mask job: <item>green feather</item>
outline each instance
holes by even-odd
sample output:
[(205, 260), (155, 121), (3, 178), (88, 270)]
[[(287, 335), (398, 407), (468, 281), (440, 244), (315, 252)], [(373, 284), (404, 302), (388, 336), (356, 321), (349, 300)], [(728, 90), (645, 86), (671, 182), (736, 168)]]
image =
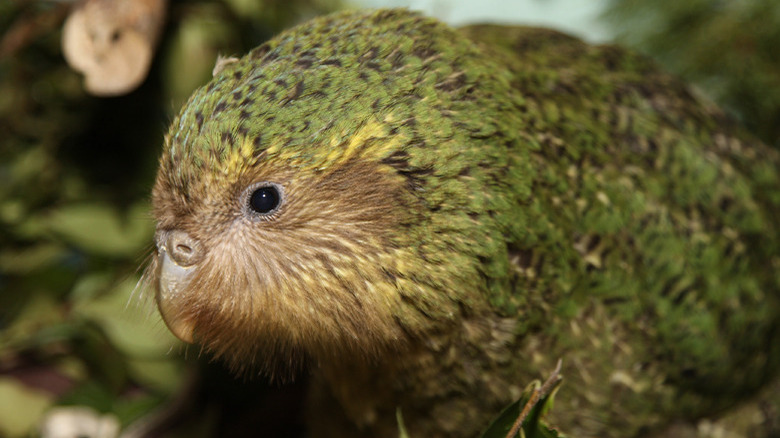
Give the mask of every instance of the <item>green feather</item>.
[[(780, 359), (780, 252), (780, 185), (778, 153), (746, 135), (723, 114), (642, 57), (612, 46), (594, 46), (546, 29), (473, 25), (460, 31), (404, 10), (341, 13), (316, 19), (281, 34), (223, 69), (208, 85), (195, 92), (172, 125), (160, 165), (173, 191), (183, 198), (214, 178), (229, 179), (261, 163), (280, 163), (299, 172), (327, 175), (351, 160), (371, 162), (399, 177), (413, 215), (390, 234), (393, 248), (412, 248), (391, 270), (403, 303), (396, 318), (416, 343), (409, 356), (388, 357), (404, 365), (383, 364), (354, 374), (326, 364), (328, 386), (348, 388), (335, 397), (352, 414), (370, 405), (375, 415), (366, 427), (378, 434), (395, 428), (395, 411), (401, 408), (411, 436), (474, 435), (512, 397), (512, 384), (518, 388), (563, 357), (565, 382), (557, 398), (553, 423), (572, 436), (632, 436), (679, 418), (694, 419), (727, 409), (774, 378)], [(361, 399), (359, 375), (385, 380), (382, 400)]]

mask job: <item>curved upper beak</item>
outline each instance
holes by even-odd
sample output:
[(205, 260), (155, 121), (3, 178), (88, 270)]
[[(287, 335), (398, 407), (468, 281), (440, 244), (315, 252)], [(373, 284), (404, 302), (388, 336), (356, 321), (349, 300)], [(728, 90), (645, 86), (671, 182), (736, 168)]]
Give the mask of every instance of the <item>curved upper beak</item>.
[(196, 268), (196, 265), (186, 266), (181, 266), (174, 261), (165, 245), (161, 245), (158, 249), (156, 301), (164, 322), (173, 334), (184, 342), (194, 343), (194, 323), (182, 310), (184, 305), (183, 298), (185, 294), (186, 287), (190, 280), (192, 274)]

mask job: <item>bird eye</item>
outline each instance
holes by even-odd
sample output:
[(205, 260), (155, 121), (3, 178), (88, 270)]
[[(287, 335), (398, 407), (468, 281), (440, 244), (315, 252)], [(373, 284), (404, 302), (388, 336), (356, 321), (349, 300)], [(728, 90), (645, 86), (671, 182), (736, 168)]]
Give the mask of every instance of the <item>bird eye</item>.
[(281, 203), (281, 196), (279, 188), (276, 185), (267, 183), (254, 189), (249, 196), (248, 205), (251, 210), (260, 214), (267, 215), (276, 211)]

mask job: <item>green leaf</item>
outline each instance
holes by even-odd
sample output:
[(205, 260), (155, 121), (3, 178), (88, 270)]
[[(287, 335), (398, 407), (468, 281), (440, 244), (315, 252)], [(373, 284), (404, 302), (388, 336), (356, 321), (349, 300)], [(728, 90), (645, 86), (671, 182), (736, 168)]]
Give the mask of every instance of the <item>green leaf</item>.
[(28, 238), (38, 238), (53, 234), (65, 241), (90, 253), (108, 256), (138, 256), (152, 240), (153, 226), (147, 205), (139, 204), (133, 207), (125, 214), (120, 214), (115, 208), (95, 203), (66, 205), (52, 211), (45, 215), (32, 218), (17, 228), (17, 233)]
[[(542, 417), (552, 408), (554, 396), (560, 384), (560, 381), (549, 394), (540, 398), (538, 402), (534, 405), (529, 414), (525, 419), (520, 430), (519, 436), (526, 438), (565, 438), (560, 432), (550, 428), (542, 422)], [(482, 434), (482, 438), (506, 438), (508, 434), (521, 412), (524, 406), (528, 403), (532, 396), (533, 392), (541, 387), (541, 382), (537, 380), (529, 384), (519, 399), (505, 408), (493, 422), (489, 426), (486, 431)]]
[(72, 317), (98, 326), (105, 335), (111, 346), (120, 352), (129, 376), (134, 380), (146, 386), (163, 391), (173, 391), (180, 386), (183, 374), (181, 361), (172, 360), (171, 352), (182, 345), (167, 329), (162, 321), (158, 311), (149, 302), (145, 302), (137, 296), (140, 292), (136, 291), (137, 278), (131, 277), (111, 288), (108, 284), (109, 278), (101, 274), (86, 275), (74, 288), (72, 308)]
[(158, 312), (151, 306), (144, 307), (142, 301), (134, 295), (139, 278), (131, 277), (113, 287), (109, 292), (100, 294), (99, 290), (106, 286), (107, 279), (99, 274), (85, 276), (74, 289), (72, 315), (93, 322), (101, 328), (114, 347), (129, 357), (149, 359), (162, 359), (167, 357), (172, 348), (181, 344), (165, 327)]
[(43, 413), (52, 403), (51, 396), (25, 386), (14, 378), (0, 378), (0, 436), (27, 436), (38, 422)]
[(112, 411), (113, 406), (116, 395), (115, 391), (95, 381), (86, 381), (72, 389), (69, 393), (61, 397), (56, 403), (61, 406), (84, 406), (92, 408), (101, 413)]
[(22, 305), (11, 324), (0, 331), (0, 349), (21, 349), (34, 347), (71, 336), (71, 331), (64, 322), (64, 318), (58, 302), (50, 296), (45, 294), (32, 294), (26, 297), (27, 301)]
[(122, 425), (126, 426), (143, 417), (152, 413), (164, 403), (164, 397), (156, 395), (141, 394), (131, 397), (124, 397), (119, 399), (114, 402), (113, 412), (117, 417)]
[(165, 393), (174, 393), (181, 388), (185, 375), (185, 365), (183, 361), (177, 360), (176, 356), (171, 355), (155, 360), (148, 360), (133, 358), (128, 359), (129, 372), (134, 381), (147, 388)]

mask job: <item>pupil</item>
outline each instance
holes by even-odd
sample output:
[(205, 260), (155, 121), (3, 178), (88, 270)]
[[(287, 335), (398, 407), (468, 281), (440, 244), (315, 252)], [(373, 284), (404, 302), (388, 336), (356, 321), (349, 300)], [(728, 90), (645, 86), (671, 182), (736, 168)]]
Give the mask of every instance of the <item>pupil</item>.
[(279, 203), (279, 195), (277, 191), (274, 187), (263, 187), (253, 191), (249, 202), (251, 209), (258, 213), (267, 213), (275, 209)]

